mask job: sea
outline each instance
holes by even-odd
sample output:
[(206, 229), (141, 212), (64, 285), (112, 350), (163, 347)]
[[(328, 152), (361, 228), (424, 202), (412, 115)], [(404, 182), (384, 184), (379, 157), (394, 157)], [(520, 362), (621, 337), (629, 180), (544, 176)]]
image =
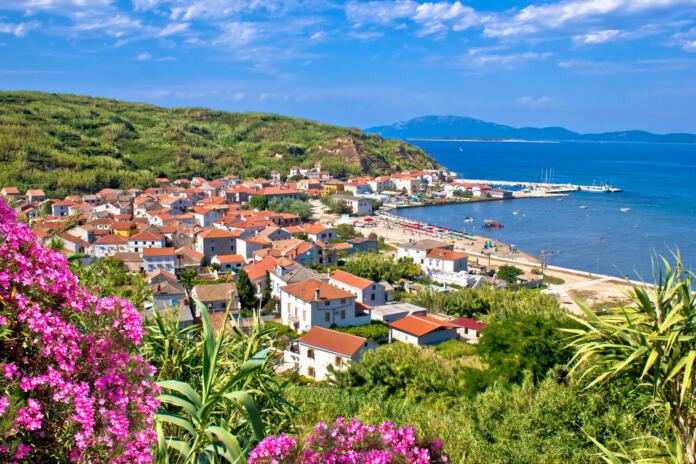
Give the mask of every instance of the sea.
[[(545, 143), (494, 141), (410, 141), (422, 148), (442, 165), (459, 174), (460, 178), (541, 182), (545, 178), (554, 183), (610, 185), (623, 189), (621, 193), (574, 192), (563, 198), (521, 199), (479, 202), (466, 204), (404, 209), (395, 212), (402, 216), (454, 229), (484, 235), (540, 257), (544, 255), (547, 264), (653, 282), (655, 263), (663, 256), (674, 263), (674, 254), (678, 253), (687, 269), (696, 270), (696, 144), (662, 144), (611, 142), (571, 142)], [(503, 224), (501, 229), (483, 228), (486, 218)], [(465, 217), (473, 217), (475, 222), (463, 222)]]

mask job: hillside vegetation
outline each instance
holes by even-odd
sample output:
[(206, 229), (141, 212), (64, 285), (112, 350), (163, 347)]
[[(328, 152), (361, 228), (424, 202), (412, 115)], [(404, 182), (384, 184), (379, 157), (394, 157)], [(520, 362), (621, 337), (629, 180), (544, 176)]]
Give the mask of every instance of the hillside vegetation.
[(198, 108), (163, 108), (147, 104), (81, 96), (35, 92), (0, 92), (0, 185), (14, 185), (21, 189), (43, 187), (51, 195), (96, 191), (104, 187), (119, 188), (147, 187), (158, 177), (177, 178), (195, 176), (213, 178), (229, 174), (245, 176), (266, 176), (272, 168), (286, 175), (292, 165), (307, 167), (320, 166), (338, 176), (363, 173), (370, 174), (387, 173), (405, 169), (422, 169), (436, 167), (437, 163), (422, 150), (399, 140), (383, 140), (379, 135), (368, 135), (357, 129), (340, 127), (297, 118), (257, 113), (235, 113)]

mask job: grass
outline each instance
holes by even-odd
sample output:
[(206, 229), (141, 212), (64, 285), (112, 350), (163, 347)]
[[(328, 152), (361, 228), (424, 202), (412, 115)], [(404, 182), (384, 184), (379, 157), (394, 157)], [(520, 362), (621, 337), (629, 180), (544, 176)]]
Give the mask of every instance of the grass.
[(564, 284), (565, 280), (561, 278), (546, 274), (544, 274), (543, 277), (543, 281), (548, 284), (559, 285)]
[(378, 136), (366, 134), (355, 128), (340, 127), (302, 119), (262, 113), (235, 113), (198, 108), (163, 108), (145, 104), (82, 96), (36, 92), (0, 92), (0, 186), (17, 186), (21, 189), (42, 188), (51, 196), (93, 192), (102, 188), (141, 188), (151, 186), (158, 177), (178, 178), (196, 176), (215, 178), (230, 174), (251, 177), (267, 176), (272, 168), (287, 176), (290, 166), (314, 167), (317, 162), (340, 178), (356, 174), (382, 174), (408, 169), (436, 168), (437, 163), (421, 149), (396, 139), (385, 140)]

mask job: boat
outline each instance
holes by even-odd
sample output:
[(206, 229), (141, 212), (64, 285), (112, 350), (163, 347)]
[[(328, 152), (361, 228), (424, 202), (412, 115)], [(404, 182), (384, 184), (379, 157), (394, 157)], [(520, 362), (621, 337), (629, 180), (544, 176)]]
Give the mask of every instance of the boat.
[(474, 218), (472, 217), (465, 217), (464, 220), (464, 222), (474, 222)]
[(578, 208), (583, 209), (587, 209), (587, 206), (586, 205), (582, 205)]
[(520, 211), (518, 210), (516, 210), (512, 212), (514, 213), (512, 214), (516, 215), (520, 214)]
[(626, 212), (630, 211), (630, 208), (626, 208), (628, 207), (624, 208), (620, 208), (621, 213), (622, 212)]
[(499, 223), (492, 220), (484, 220), (484, 227), (493, 228), (500, 228), (504, 227)]

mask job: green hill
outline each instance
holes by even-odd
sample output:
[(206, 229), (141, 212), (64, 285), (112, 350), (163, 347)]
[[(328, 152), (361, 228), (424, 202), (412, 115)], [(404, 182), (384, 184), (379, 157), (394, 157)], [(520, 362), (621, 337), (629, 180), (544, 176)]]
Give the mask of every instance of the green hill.
[(229, 174), (257, 177), (266, 176), (272, 168), (286, 175), (292, 165), (307, 167), (320, 166), (340, 177), (352, 174), (380, 174), (406, 169), (436, 168), (437, 163), (421, 149), (399, 140), (386, 140), (354, 128), (339, 127), (302, 119), (259, 113), (235, 113), (198, 108), (163, 108), (147, 104), (81, 96), (35, 92), (0, 92), (0, 186), (11, 185), (21, 188), (44, 188), (49, 195), (62, 196), (69, 193), (90, 192), (106, 187), (117, 188), (148, 187), (159, 177), (177, 178), (195, 176), (214, 178)]

